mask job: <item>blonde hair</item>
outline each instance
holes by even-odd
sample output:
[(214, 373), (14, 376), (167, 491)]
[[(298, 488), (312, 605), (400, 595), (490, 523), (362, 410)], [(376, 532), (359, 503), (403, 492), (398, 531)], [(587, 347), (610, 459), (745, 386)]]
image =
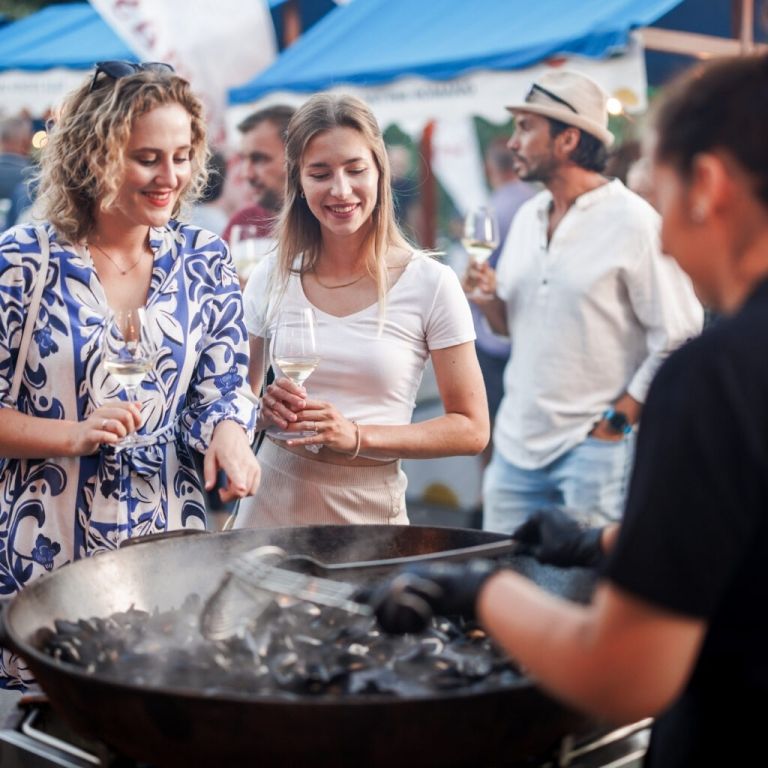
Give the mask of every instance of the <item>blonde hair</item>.
[(135, 120), (158, 106), (177, 103), (190, 114), (192, 132), (191, 177), (172, 213), (176, 218), (182, 206), (196, 199), (202, 191), (207, 180), (208, 151), (202, 103), (192, 92), (188, 82), (171, 72), (144, 70), (115, 80), (104, 74), (91, 91), (92, 77), (65, 98), (41, 155), (39, 178), (39, 202), (41, 214), (52, 223), (58, 233), (73, 244), (82, 241), (95, 225), (97, 205), (109, 207), (117, 196), (125, 165), (125, 151)]
[(376, 281), (380, 307), (383, 307), (389, 283), (386, 259), (387, 250), (395, 245), (411, 250), (411, 246), (399, 228), (395, 218), (389, 160), (382, 134), (375, 117), (365, 102), (351, 95), (320, 93), (309, 98), (295, 113), (287, 126), (285, 152), (286, 156), (286, 192), (284, 205), (277, 226), (278, 247), (277, 266), (279, 289), (283, 291), (292, 272), (295, 258), (302, 254), (301, 273), (312, 270), (320, 256), (321, 232), (319, 223), (301, 196), (301, 161), (310, 142), (318, 135), (337, 127), (350, 128), (360, 133), (370, 149), (379, 172), (377, 201), (371, 216), (370, 229), (366, 243), (371, 245), (366, 266), (369, 273)]

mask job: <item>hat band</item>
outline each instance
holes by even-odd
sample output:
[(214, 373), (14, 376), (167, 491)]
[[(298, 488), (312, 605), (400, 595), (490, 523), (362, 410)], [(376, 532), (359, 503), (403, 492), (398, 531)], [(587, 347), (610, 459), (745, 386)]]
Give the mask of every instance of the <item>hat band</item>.
[(559, 104), (563, 105), (575, 114), (579, 114), (577, 109), (567, 101), (549, 90), (535, 83), (531, 87), (525, 98), (525, 103), (534, 103), (540, 100), (538, 96), (539, 93)]

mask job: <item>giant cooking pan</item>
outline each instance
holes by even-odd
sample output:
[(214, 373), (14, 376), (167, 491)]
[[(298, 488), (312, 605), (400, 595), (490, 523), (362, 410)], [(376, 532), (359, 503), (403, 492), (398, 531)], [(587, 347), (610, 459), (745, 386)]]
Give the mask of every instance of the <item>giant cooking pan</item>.
[[(388, 698), (357, 696), (288, 699), (274, 696), (209, 694), (193, 688), (154, 688), (93, 676), (41, 653), (29, 642), (35, 630), (59, 617), (70, 621), (122, 611), (133, 605), (146, 610), (176, 608), (190, 592), (206, 596), (216, 585), (228, 560), (240, 552), (269, 542), (293, 553), (305, 553), (330, 562), (402, 556), (492, 542), (504, 536), (475, 530), (412, 526), (315, 526), (303, 528), (234, 531), (152, 541), (74, 563), (36, 581), (13, 599), (4, 613), (5, 642), (24, 657), (58, 713), (85, 736), (100, 739), (120, 753), (160, 766), (298, 766), (371, 767), (401, 765), (438, 766), (485, 766), (508, 765), (553, 748), (564, 734), (588, 728), (590, 722), (547, 697), (526, 678), (500, 691), (448, 693), (418, 698)], [(511, 558), (511, 565), (551, 591), (572, 599), (587, 599), (594, 579), (589, 571), (546, 567), (525, 556)]]

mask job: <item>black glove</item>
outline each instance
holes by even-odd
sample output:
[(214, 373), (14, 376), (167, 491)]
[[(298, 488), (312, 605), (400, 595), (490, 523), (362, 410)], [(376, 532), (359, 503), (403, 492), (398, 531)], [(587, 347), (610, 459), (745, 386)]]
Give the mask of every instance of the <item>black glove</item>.
[(525, 545), (525, 550), (541, 562), (561, 566), (577, 566), (596, 567), (603, 558), (601, 543), (602, 528), (584, 528), (559, 508), (550, 508), (536, 511), (528, 519), (512, 533), (512, 537)]
[(468, 619), (474, 618), (476, 597), (483, 583), (498, 567), (494, 561), (475, 559), (465, 563), (438, 562), (412, 565), (400, 571), (371, 590), (367, 600), (374, 609), (379, 624), (384, 631), (393, 634), (415, 633), (424, 630), (434, 615), (459, 615)]

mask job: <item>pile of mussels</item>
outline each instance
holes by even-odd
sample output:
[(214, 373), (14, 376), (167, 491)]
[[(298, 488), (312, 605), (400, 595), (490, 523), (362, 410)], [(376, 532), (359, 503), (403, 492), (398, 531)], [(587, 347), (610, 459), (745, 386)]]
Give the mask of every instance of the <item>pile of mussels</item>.
[(94, 675), (145, 686), (187, 688), (210, 693), (253, 695), (366, 695), (429, 696), (458, 689), (476, 691), (510, 687), (520, 683), (522, 675), (477, 625), (436, 617), (422, 634), (393, 637), (380, 632), (373, 618), (351, 616), (339, 610), (277, 598), (258, 619), (236, 635), (221, 641), (209, 641), (199, 632), (200, 598), (193, 594), (176, 610), (148, 612), (134, 608), (102, 618), (82, 619), (76, 622), (55, 620), (55, 630), (40, 628), (31, 642), (61, 663), (73, 664)]

